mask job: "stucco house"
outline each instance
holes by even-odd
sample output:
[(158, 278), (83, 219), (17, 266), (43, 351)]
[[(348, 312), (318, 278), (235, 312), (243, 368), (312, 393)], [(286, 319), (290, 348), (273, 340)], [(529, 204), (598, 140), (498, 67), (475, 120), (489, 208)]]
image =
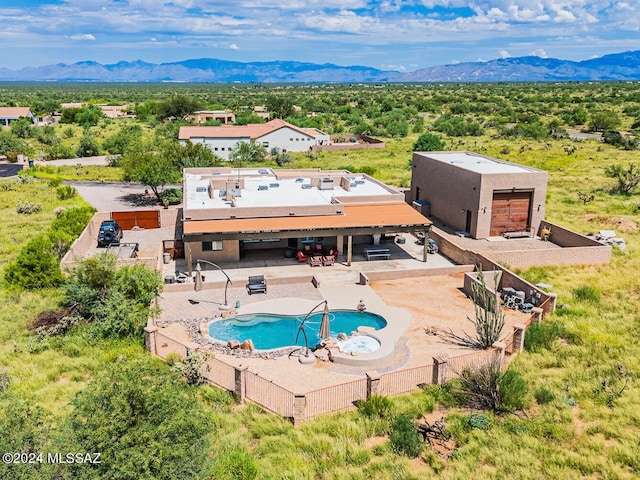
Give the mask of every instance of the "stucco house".
[(31, 119), (34, 124), (38, 121), (36, 115), (31, 112), (29, 107), (0, 107), (0, 125), (5, 126), (5, 127), (10, 126), (11, 122), (21, 117), (26, 117)]
[(309, 151), (312, 147), (329, 144), (330, 140), (329, 135), (314, 128), (301, 128), (279, 119), (275, 119), (263, 124), (250, 124), (242, 126), (229, 125), (219, 126), (182, 126), (179, 131), (179, 142), (184, 145), (187, 140), (205, 145), (212, 150), (214, 154), (225, 160), (229, 160), (229, 154), (239, 142), (248, 142), (252, 140), (262, 145), (269, 150), (275, 147), (284, 152), (290, 151), (294, 152)]
[[(304, 251), (306, 244), (313, 248), (336, 249), (350, 263), (355, 245), (376, 245), (384, 234), (407, 232), (428, 232), (431, 222), (405, 202), (403, 192), (362, 173), (356, 174), (343, 170), (295, 169), (277, 170), (269, 168), (187, 168), (183, 174), (183, 234), (186, 262), (189, 269), (197, 258), (213, 262), (237, 262), (258, 249), (261, 255), (282, 256), (283, 252)], [(422, 259), (426, 261), (426, 249)]]
[(231, 124), (235, 122), (236, 118), (235, 114), (231, 111), (225, 110), (198, 110), (189, 116), (190, 121), (200, 124), (206, 123), (210, 121), (220, 121), (220, 123), (224, 125)]
[(412, 162), (412, 173), (411, 188), (406, 193), (408, 202), (427, 216), (434, 217), (462, 234), (477, 238), (485, 238), (501, 236), (532, 236), (536, 234), (544, 217), (548, 174), (544, 171), (466, 151), (450, 152), (414, 152)]

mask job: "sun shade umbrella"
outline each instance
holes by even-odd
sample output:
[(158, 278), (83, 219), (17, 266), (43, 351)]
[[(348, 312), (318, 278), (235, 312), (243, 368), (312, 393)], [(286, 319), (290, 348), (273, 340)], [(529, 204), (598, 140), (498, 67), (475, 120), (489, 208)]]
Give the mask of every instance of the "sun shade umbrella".
[(324, 311), (322, 317), (320, 328), (319, 335), (322, 339), (326, 339), (330, 337), (330, 330), (329, 309), (328, 304), (329, 303), (325, 302)]
[(195, 291), (201, 291), (203, 287), (203, 283), (201, 269), (200, 263), (197, 263), (195, 270), (196, 271), (194, 283), (194, 287)]

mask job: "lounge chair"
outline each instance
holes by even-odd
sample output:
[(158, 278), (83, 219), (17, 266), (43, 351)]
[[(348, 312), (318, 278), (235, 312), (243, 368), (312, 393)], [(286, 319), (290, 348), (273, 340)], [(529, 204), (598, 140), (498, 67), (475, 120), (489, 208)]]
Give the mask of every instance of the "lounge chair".
[(248, 282), (246, 286), (247, 291), (250, 295), (254, 293), (267, 293), (267, 288), (266, 281), (263, 275), (257, 276), (249, 276)]
[(333, 266), (335, 262), (335, 256), (331, 255), (327, 255), (323, 257), (322, 258), (322, 262), (323, 266)]
[(312, 256), (308, 257), (310, 265), (313, 267), (314, 266), (322, 266), (322, 257), (320, 256)]
[(298, 261), (302, 263), (307, 261), (307, 257), (302, 251), (298, 251), (297, 254)]

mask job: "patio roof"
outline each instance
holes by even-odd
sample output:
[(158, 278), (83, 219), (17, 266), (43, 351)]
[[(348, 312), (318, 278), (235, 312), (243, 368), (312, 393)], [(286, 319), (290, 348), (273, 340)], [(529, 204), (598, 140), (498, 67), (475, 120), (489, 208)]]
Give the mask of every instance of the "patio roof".
[(345, 205), (343, 215), (296, 216), (288, 217), (262, 218), (189, 221), (184, 222), (184, 236), (211, 235), (228, 238), (239, 238), (261, 234), (280, 235), (287, 232), (298, 233), (323, 231), (342, 230), (347, 234), (367, 233), (372, 230), (399, 231), (408, 231), (429, 228), (432, 222), (405, 203), (393, 202), (395, 203), (372, 203)]

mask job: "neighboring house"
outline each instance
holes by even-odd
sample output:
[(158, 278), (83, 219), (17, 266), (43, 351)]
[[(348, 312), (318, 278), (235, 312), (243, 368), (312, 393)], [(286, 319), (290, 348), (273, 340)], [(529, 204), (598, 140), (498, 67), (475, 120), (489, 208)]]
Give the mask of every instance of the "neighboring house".
[(129, 114), (127, 105), (112, 105), (100, 104), (96, 106), (98, 106), (107, 118), (132, 118), (134, 115)]
[(382, 235), (403, 232), (428, 232), (431, 225), (430, 221), (406, 203), (402, 192), (365, 174), (354, 174), (347, 171), (323, 171), (318, 169), (276, 170), (268, 168), (189, 168), (183, 172), (183, 236), (187, 267), (192, 268), (197, 259), (215, 262), (238, 262), (251, 251), (260, 250), (262, 254), (282, 256), (283, 252), (293, 255), (308, 245), (314, 252), (320, 245), (323, 250), (337, 249), (350, 264), (355, 245), (370, 245), (379, 243)]
[(233, 112), (225, 110), (200, 110), (195, 112), (189, 116), (189, 121), (200, 124), (206, 123), (210, 121), (220, 121), (221, 124), (225, 125), (234, 123), (236, 118), (235, 114)]
[(536, 234), (544, 216), (548, 174), (544, 171), (488, 157), (476, 153), (462, 152), (413, 152), (411, 189), (406, 192), (408, 202), (427, 216), (436, 218), (457, 231), (475, 238), (485, 238), (499, 236), (527, 236)]
[(29, 107), (0, 107), (0, 125), (7, 127), (10, 126), (11, 122), (19, 118), (24, 117), (30, 118), (35, 125), (37, 123), (37, 119), (36, 115), (31, 112)]
[(205, 145), (212, 150), (214, 154), (225, 160), (229, 160), (229, 153), (236, 147), (239, 142), (249, 142), (253, 140), (262, 145), (268, 150), (276, 148), (283, 152), (289, 151), (294, 152), (309, 151), (312, 147), (330, 144), (329, 135), (314, 128), (301, 128), (279, 119), (275, 119), (263, 124), (250, 124), (242, 126), (182, 126), (179, 131), (179, 142), (184, 145), (188, 140), (195, 144), (199, 143)]
[(270, 117), (270, 114), (266, 106), (254, 106), (253, 109), (253, 114), (254, 114), (268, 121)]

